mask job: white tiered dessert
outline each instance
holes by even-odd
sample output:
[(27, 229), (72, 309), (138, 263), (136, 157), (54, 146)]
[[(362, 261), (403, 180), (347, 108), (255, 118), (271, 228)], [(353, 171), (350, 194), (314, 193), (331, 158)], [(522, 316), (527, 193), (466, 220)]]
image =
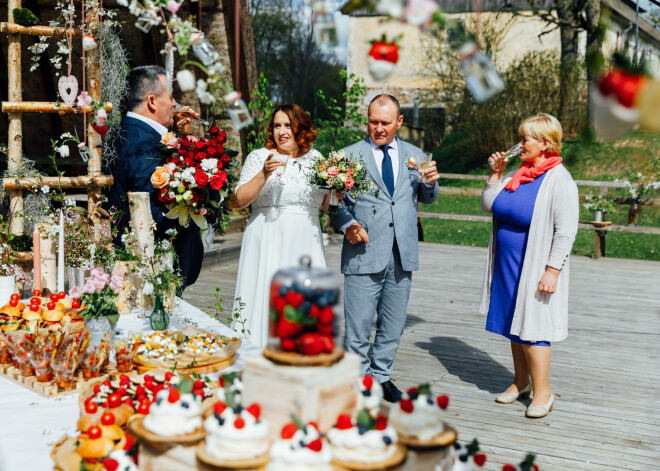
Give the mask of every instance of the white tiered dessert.
[(181, 394), (177, 388), (173, 387), (159, 392), (156, 396), (156, 400), (150, 407), (149, 414), (145, 416), (143, 424), (146, 429), (155, 434), (162, 436), (173, 436), (190, 434), (202, 426), (201, 412), (201, 408), (197, 397), (189, 393)]
[(389, 416), (392, 424), (399, 434), (403, 436), (412, 437), (422, 441), (430, 441), (436, 436), (444, 432), (445, 428), (443, 421), (442, 411), (447, 408), (449, 401), (448, 395), (441, 395), (436, 398), (431, 392), (429, 384), (424, 384), (416, 388), (412, 388), (402, 395), (402, 399), (391, 410)]
[(241, 406), (229, 407), (224, 402), (217, 402), (214, 406), (214, 414), (205, 419), (204, 426), (207, 432), (206, 443), (206, 451), (215, 458), (221, 461), (243, 460), (253, 458), (267, 453), (269, 448), (268, 431), (268, 422), (261, 417), (261, 408), (256, 402), (244, 410)]
[(379, 405), (383, 398), (383, 389), (379, 382), (374, 381), (372, 376), (366, 374), (358, 383), (358, 389), (359, 391), (357, 405), (357, 410), (368, 409), (372, 416), (377, 416), (379, 412)]
[(281, 437), (272, 446), (270, 451), (271, 461), (266, 467), (266, 471), (332, 471), (333, 467), (330, 464), (333, 456), (330, 447), (323, 440), (315, 424), (311, 423), (306, 425), (292, 423), (285, 424), (281, 432)]
[(390, 460), (397, 452), (398, 437), (396, 432), (385, 416), (372, 417), (367, 409), (363, 409), (358, 415), (357, 419), (353, 419), (349, 416), (343, 414), (338, 417), (336, 425), (327, 432), (328, 439), (332, 446), (335, 459), (341, 462), (374, 463), (381, 463)]
[(450, 458), (444, 467), (436, 464), (435, 471), (478, 471), (483, 469), (486, 461), (486, 455), (478, 452), (479, 448), (478, 442), (475, 438), (472, 443), (467, 446), (462, 445), (460, 442), (456, 441), (450, 450)]

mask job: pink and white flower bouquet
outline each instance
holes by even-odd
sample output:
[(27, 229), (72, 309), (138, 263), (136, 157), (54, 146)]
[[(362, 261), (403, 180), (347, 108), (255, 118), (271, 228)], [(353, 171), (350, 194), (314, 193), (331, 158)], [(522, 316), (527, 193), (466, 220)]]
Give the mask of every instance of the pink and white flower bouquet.
[(351, 193), (355, 197), (360, 193), (371, 191), (371, 186), (367, 178), (367, 174), (364, 162), (360, 159), (348, 159), (344, 151), (331, 151), (327, 157), (319, 156), (313, 164), (310, 179), (310, 183), (314, 184), (326, 189), (341, 190)]
[(116, 303), (117, 296), (123, 285), (123, 275), (116, 273), (110, 275), (106, 273), (100, 268), (91, 268), (89, 277), (85, 278), (85, 283), (82, 288), (75, 286), (70, 289), (69, 296), (73, 299), (81, 298), (81, 305), (86, 307), (79, 313), (86, 319), (90, 318), (105, 317), (112, 323), (117, 322), (119, 315)]

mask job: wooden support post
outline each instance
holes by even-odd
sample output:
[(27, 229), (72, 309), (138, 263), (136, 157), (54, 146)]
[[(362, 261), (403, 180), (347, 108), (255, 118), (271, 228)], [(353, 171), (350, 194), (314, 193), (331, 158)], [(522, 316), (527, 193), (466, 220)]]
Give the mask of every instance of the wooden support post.
[[(128, 196), (130, 215), (130, 225), (135, 235), (137, 246), (138, 256), (144, 256), (153, 257), (155, 245), (154, 230), (154, 223), (151, 212), (150, 200), (150, 196), (148, 192), (128, 192)], [(133, 283), (136, 289), (136, 296), (135, 301), (137, 306), (142, 308), (147, 307), (151, 304), (150, 297), (143, 294), (144, 281), (136, 276)]]
[(606, 246), (606, 236), (608, 231), (604, 230), (600, 230), (596, 229), (595, 231), (594, 248), (593, 259), (598, 259), (605, 256)]
[(52, 293), (57, 292), (57, 253), (53, 238), (49, 237), (47, 233), (50, 228), (52, 228), (52, 225), (39, 225), (40, 241), (41, 276), (41, 282), (42, 290), (47, 288)]
[[(8, 49), (8, 97), (10, 101), (22, 101), (21, 54), (21, 34), (10, 34), (8, 38), (9, 42)], [(12, 171), (21, 167), (22, 153), (22, 117), (20, 113), (9, 113), (8, 118), (9, 122), (8, 131), (8, 169)], [(10, 191), (10, 210), (13, 215), (11, 222), (10, 230), (13, 234), (20, 235), (24, 234), (23, 213), (23, 196), (21, 190)], [(13, 21), (13, 10), (21, 7), (21, 0), (8, 0), (8, 21)]]

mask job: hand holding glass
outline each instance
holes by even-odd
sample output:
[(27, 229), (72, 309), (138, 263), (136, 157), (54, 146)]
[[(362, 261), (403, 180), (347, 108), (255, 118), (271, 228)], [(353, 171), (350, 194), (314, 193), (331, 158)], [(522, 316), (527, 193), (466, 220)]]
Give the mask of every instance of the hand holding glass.
[(423, 172), (427, 170), (430, 166), (432, 161), (433, 155), (430, 153), (423, 153), (418, 156), (417, 168), (419, 172), (419, 181), (423, 183), (427, 183), (427, 180)]
[(204, 127), (205, 129), (209, 129), (211, 127), (213, 120), (204, 120), (199, 117), (199, 115), (196, 116), (192, 110), (192, 109), (187, 110), (183, 110), (184, 106), (178, 103), (173, 108), (174, 115), (179, 119), (182, 119), (188, 117), (198, 120)]
[(273, 160), (281, 163), (274, 172), (278, 183), (285, 183), (286, 179), (283, 176), (287, 163), (289, 159), (289, 155), (281, 154), (273, 154)]
[(519, 144), (516, 144), (505, 152), (503, 156), (504, 159), (507, 163), (521, 154), (521, 148)]

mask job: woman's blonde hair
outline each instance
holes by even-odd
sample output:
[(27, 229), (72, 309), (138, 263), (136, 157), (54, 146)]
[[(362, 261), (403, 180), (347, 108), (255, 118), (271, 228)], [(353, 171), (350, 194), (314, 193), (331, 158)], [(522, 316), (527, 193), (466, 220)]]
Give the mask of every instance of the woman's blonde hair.
[(531, 136), (539, 141), (544, 140), (548, 143), (547, 153), (553, 153), (560, 156), (561, 148), (561, 143), (563, 136), (563, 130), (561, 124), (554, 116), (544, 113), (540, 113), (523, 121), (519, 127), (518, 132), (520, 136), (526, 135)]

